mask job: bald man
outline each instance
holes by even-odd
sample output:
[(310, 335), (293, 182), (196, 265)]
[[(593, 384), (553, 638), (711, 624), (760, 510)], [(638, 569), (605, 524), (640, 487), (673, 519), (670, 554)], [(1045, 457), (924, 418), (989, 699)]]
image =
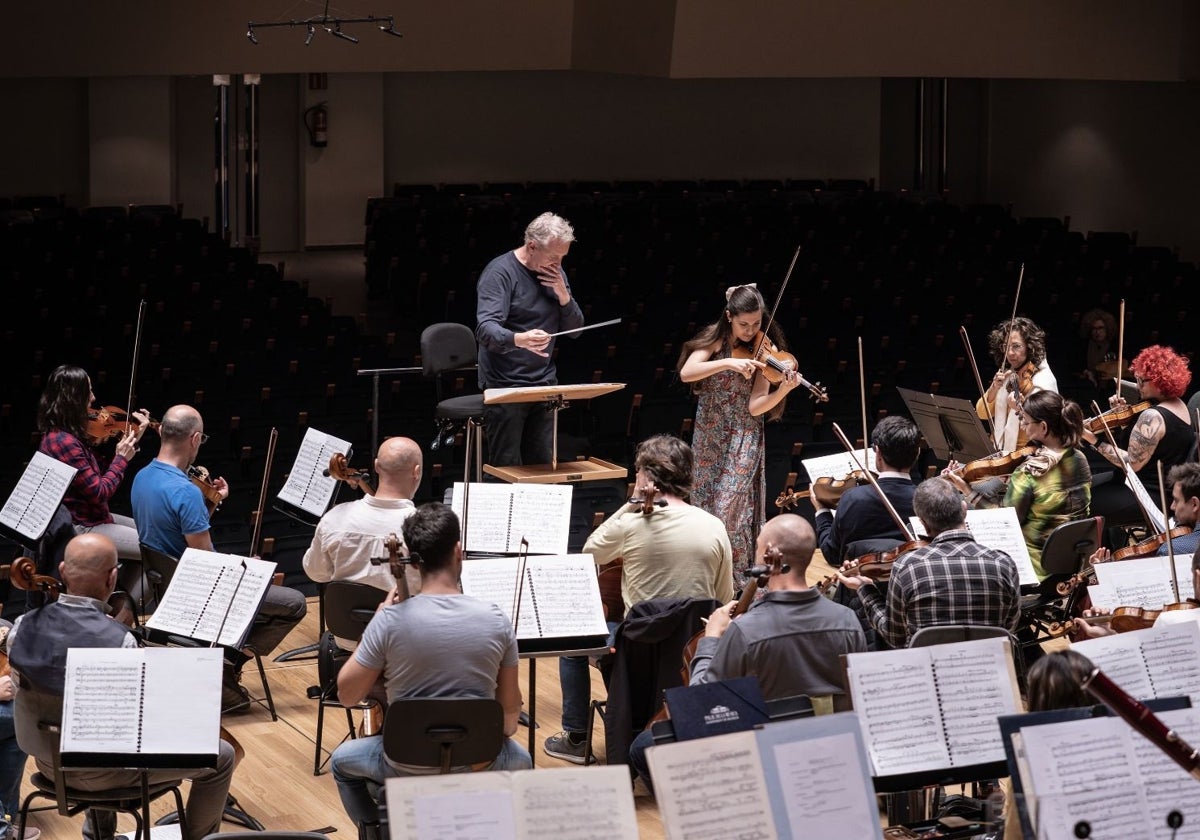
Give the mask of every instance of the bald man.
[[(47, 740), (49, 735), (37, 727), (38, 720), (61, 722), (67, 649), (85, 647), (136, 648), (136, 641), (127, 628), (108, 617), (106, 603), (116, 584), (118, 561), (116, 545), (105, 535), (89, 533), (74, 537), (68, 545), (59, 571), (67, 589), (57, 600), (19, 617), (9, 636), (9, 657), (19, 688), (16, 693), (17, 729), (21, 746), (34, 757), (40, 771), (52, 778), (54, 745)], [(219, 829), (234, 768), (234, 748), (222, 739), (219, 744), (216, 768), (154, 771), (147, 774), (150, 785), (189, 777), (192, 781), (186, 805), (187, 840), (197, 840)], [(136, 786), (141, 776), (135, 770), (70, 770), (65, 777), (70, 786), (89, 791)], [(94, 814), (102, 838), (112, 838), (116, 821), (115, 812), (97, 809)], [(91, 818), (85, 824), (85, 838), (93, 824)]]
[[(188, 476), (187, 471), (194, 463), (200, 448), (207, 439), (201, 414), (191, 406), (175, 405), (164, 413), (159, 430), (161, 442), (158, 457), (137, 473), (131, 489), (131, 501), (140, 543), (171, 557), (179, 558), (187, 548), (214, 551), (204, 495)], [(306, 602), (302, 593), (291, 588), (271, 585), (268, 590), (245, 644), (266, 657), (306, 614)], [(230, 714), (246, 711), (250, 704), (249, 694), (240, 684), (241, 669), (248, 657), (240, 651), (228, 651), (223, 688), (223, 713)], [(228, 497), (229, 487), (223, 478), (216, 478), (212, 483), (223, 500)]]
[[(806, 519), (793, 514), (780, 514), (765, 522), (756, 542), (756, 566), (770, 565), (764, 556), (771, 546), (782, 551), (782, 563), (791, 567), (788, 572), (769, 577), (765, 594), (744, 613), (731, 620), (730, 611), (736, 602), (731, 602), (712, 613), (691, 663), (690, 686), (752, 675), (757, 677), (766, 700), (803, 695), (832, 697), (834, 710), (841, 711), (851, 708), (844, 689), (840, 654), (866, 651), (866, 639), (855, 611), (829, 600), (808, 585), (805, 577), (816, 547), (816, 535)], [(648, 731), (636, 738), (630, 750), (630, 764), (651, 787), (643, 750), (654, 742)]]
[[(372, 565), (369, 559), (389, 556), (383, 542), (392, 533), (402, 540), (402, 524), (416, 510), (412, 501), (422, 477), (422, 453), (418, 444), (407, 437), (391, 437), (381, 444), (374, 462), (374, 471), (378, 478), (375, 493), (331, 508), (317, 525), (312, 543), (302, 559), (305, 572), (316, 582), (347, 580), (371, 585), (386, 592), (395, 586), (396, 582), (387, 564)], [(406, 576), (412, 595), (420, 591), (420, 573), (407, 568)], [(355, 648), (354, 642), (338, 639), (339, 645), (348, 650)]]

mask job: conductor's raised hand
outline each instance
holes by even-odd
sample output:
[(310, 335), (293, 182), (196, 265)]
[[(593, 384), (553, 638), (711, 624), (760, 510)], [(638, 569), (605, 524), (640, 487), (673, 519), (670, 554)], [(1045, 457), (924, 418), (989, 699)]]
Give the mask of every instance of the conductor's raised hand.
[(514, 343), (516, 347), (524, 349), (543, 357), (548, 357), (547, 349), (552, 337), (541, 328), (528, 331), (514, 334)]
[(560, 268), (556, 265), (546, 265), (537, 271), (540, 284), (554, 293), (558, 300), (560, 305), (564, 306), (570, 302), (571, 296)]

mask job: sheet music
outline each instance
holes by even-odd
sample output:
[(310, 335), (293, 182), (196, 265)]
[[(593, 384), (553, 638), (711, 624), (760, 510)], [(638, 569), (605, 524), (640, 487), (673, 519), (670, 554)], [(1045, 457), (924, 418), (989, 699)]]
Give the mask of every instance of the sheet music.
[(1087, 657), (1111, 679), (1133, 696), (1141, 700), (1188, 695), (1195, 706), (1200, 707), (1200, 625), (1196, 621), (1150, 628), (1076, 642), (1071, 647)]
[[(525, 562), (525, 574), (520, 600), (520, 614), (516, 634), (519, 639), (589, 636), (607, 636), (608, 630), (603, 614), (594, 562), (589, 554), (552, 556), (529, 556)], [(463, 565), (461, 580), (463, 593), (481, 600), (496, 604), (512, 622), (520, 557), (467, 559)]]
[(583, 769), (588, 775), (580, 777), (581, 769), (561, 768), (540, 770), (535, 773), (518, 772), (512, 775), (516, 814), (517, 837), (523, 840), (638, 840), (637, 820), (628, 769), (620, 765)]
[(911, 649), (846, 655), (851, 694), (875, 777), (1005, 760), (1003, 744), (996, 716), (1016, 712), (1018, 694), (1008, 639), (995, 638)]
[(1156, 528), (1157, 533), (1162, 533), (1168, 530), (1167, 522), (1159, 506), (1159, 500), (1152, 499), (1141, 480), (1133, 470), (1129, 469), (1125, 473), (1125, 483), (1139, 501), (1143, 511), (1152, 521)]
[(112, 753), (214, 755), (218, 752), (222, 655), (219, 649), (149, 648), (71, 648), (67, 654), (60, 749), (65, 753)]
[(1094, 570), (1100, 586), (1089, 587), (1088, 593), (1094, 606), (1112, 610), (1122, 606), (1134, 606), (1149, 609), (1160, 609), (1166, 604), (1194, 597), (1193, 580), (1191, 570), (1191, 555), (1184, 554), (1174, 557), (1180, 598), (1175, 597), (1171, 576), (1169, 557), (1157, 556), (1094, 564)]
[(349, 456), (352, 448), (351, 443), (320, 431), (310, 426), (306, 432), (284, 486), (280, 491), (277, 498), (318, 517), (322, 516), (329, 505), (337, 486), (337, 479), (322, 474), (329, 468), (330, 459), (336, 452)]
[[(1020, 585), (1036, 585), (1039, 581), (1031, 561), (1026, 543), (1017, 518), (1015, 509), (1010, 507), (969, 509), (966, 516), (966, 523), (976, 542), (986, 547), (1003, 551), (1013, 559), (1017, 568)], [(917, 517), (913, 515), (910, 519), (911, 526), (919, 535), (925, 532)]]
[(700, 838), (746, 837), (758, 840), (775, 840), (777, 836), (754, 732), (740, 732), (649, 747), (646, 753), (653, 779), (660, 812), (668, 839), (673, 840)]
[[(519, 551), (522, 537), (528, 541), (530, 554), (565, 555), (568, 549), (572, 490), (571, 485), (471, 483), (467, 513), (470, 522), (463, 523), (467, 534), (466, 550), (471, 552), (510, 553)], [(453, 488), (451, 506), (462, 522), (464, 485), (457, 481)]]
[(770, 724), (755, 733), (763, 763), (777, 828), (781, 836), (799, 838), (839, 837), (854, 838), (881, 838), (882, 832), (865, 750), (856, 713), (844, 713)]
[[(828, 455), (805, 459), (801, 460), (810, 482), (815, 482), (819, 477), (835, 478), (839, 479), (844, 478), (851, 472), (857, 469), (855, 462), (849, 453), (843, 451)], [(868, 447), (866, 451), (866, 457), (865, 468), (871, 471), (876, 471), (874, 448)], [(856, 449), (854, 453), (860, 463), (865, 455), (861, 449)]]
[(180, 559), (162, 600), (145, 625), (150, 628), (198, 640), (236, 647), (241, 643), (257, 613), (275, 570), (274, 562), (202, 550), (189, 547)]
[(638, 840), (637, 821), (627, 767), (613, 765), (609, 767), (548, 769), (534, 773), (506, 771), (390, 778), (386, 783), (390, 840), (575, 840)]
[[(1151, 741), (1137, 733), (1131, 733), (1131, 739), (1137, 773), (1145, 789), (1145, 795), (1156, 840), (1197, 840), (1200, 836), (1200, 784)], [(1187, 743), (1195, 748), (1200, 742), (1200, 710), (1196, 707), (1156, 713), (1158, 717)], [(1166, 823), (1166, 817), (1173, 810), (1177, 810), (1184, 815), (1184, 821), (1177, 834), (1173, 834)]]
[(37, 541), (44, 533), (78, 470), (41, 452), (35, 452), (28, 465), (0, 512), (0, 523), (32, 541)]

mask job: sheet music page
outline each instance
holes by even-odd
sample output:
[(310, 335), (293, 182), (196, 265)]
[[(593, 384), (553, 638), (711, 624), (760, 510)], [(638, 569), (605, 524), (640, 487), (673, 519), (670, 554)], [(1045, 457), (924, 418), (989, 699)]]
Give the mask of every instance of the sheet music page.
[(62, 752), (213, 755), (218, 752), (222, 655), (220, 649), (144, 648), (73, 648), (68, 651), (65, 678), (62, 734), (60, 745)]
[[(810, 482), (814, 482), (821, 477), (842, 479), (858, 468), (849, 453), (843, 452), (801, 460)], [(876, 472), (874, 449), (868, 446), (866, 453), (865, 469)], [(861, 464), (865, 455), (861, 449), (856, 449), (854, 455)]]
[(628, 769), (619, 765), (591, 768), (564, 768), (544, 769), (534, 773), (514, 773), (512, 777), (513, 797), (516, 808), (516, 836), (524, 840), (638, 840), (638, 826)]
[[(1136, 732), (1132, 732), (1131, 739), (1137, 772), (1144, 787), (1155, 839), (1163, 840), (1183, 840), (1200, 838), (1200, 783), (1151, 741)], [(1178, 734), (1182, 740), (1193, 747), (1200, 745), (1200, 709), (1194, 708), (1155, 713), (1163, 723)], [(1177, 834), (1173, 834), (1166, 822), (1167, 816), (1174, 809), (1184, 815), (1183, 824)]]
[(1179, 599), (1175, 598), (1170, 569), (1170, 559), (1164, 555), (1095, 564), (1094, 569), (1100, 586), (1088, 588), (1093, 606), (1112, 610), (1122, 606), (1132, 606), (1159, 610), (1166, 604), (1195, 597), (1191, 569), (1191, 555), (1184, 554), (1174, 557), (1179, 588)]
[(352, 447), (350, 442), (309, 427), (306, 432), (284, 486), (276, 497), (317, 517), (322, 516), (329, 505), (337, 486), (337, 479), (322, 474), (329, 468), (329, 460), (336, 452), (349, 456)]
[(1132, 756), (1132, 730), (1118, 717), (1102, 717), (1022, 728), (1021, 732), (1032, 783), (1032, 792), (1037, 802), (1037, 836), (1052, 839), (1075, 837), (1074, 827), (1081, 819), (1091, 823), (1094, 838), (1144, 838), (1152, 836), (1147, 802)]
[[(532, 556), (527, 558), (519, 608), (520, 616), (516, 632), (518, 639), (529, 639), (597, 635), (607, 636), (608, 630), (603, 614), (594, 562), (589, 554), (554, 556)], [(513, 617), (517, 576), (521, 559), (516, 557), (467, 559), (463, 564), (461, 580), (463, 593), (497, 605), (511, 622)]]
[[(567, 552), (573, 489), (570, 485), (471, 483), (467, 506), (467, 550), (475, 552), (510, 553), (519, 551), (522, 536), (529, 542), (529, 553), (562, 555)], [(464, 488), (462, 482), (456, 482), (453, 489), (451, 507), (463, 522)]]
[(167, 590), (155, 612), (146, 622), (147, 627), (207, 642), (213, 641), (221, 630), (217, 644), (235, 646), (241, 642), (255, 617), (276, 566), (274, 562), (202, 550), (189, 547), (180, 559)]
[(929, 648), (846, 654), (850, 691), (871, 761), (873, 776), (883, 776), (952, 766), (942, 723)]
[(1159, 500), (1151, 498), (1140, 478), (1131, 469), (1126, 472), (1125, 483), (1139, 501), (1143, 511), (1151, 520), (1155, 526), (1157, 533), (1162, 533), (1169, 529), (1163, 513), (1159, 508)]
[(756, 733), (777, 829), (782, 837), (809, 838), (832, 837), (861, 838), (882, 838), (882, 831), (857, 714), (848, 712), (837, 714), (768, 724)]
[(965, 766), (1005, 760), (1003, 741), (997, 721), (997, 716), (1020, 712), (1015, 672), (1008, 639), (997, 638), (928, 647), (932, 659), (950, 758), (951, 766)]
[(1200, 707), (1200, 624), (1191, 622), (1172, 624), (1076, 642), (1071, 647), (1088, 658), (1110, 678), (1136, 699), (1148, 699), (1188, 695), (1195, 706)]
[(758, 840), (777, 840), (776, 832), (754, 732), (740, 732), (649, 747), (646, 752), (661, 816), (668, 840), (690, 840), (694, 838), (746, 837)]
[(1015, 509), (1010, 507), (988, 509), (968, 509), (966, 520), (976, 542), (987, 547), (1004, 551), (1015, 561), (1021, 585), (1036, 585), (1039, 581), (1031, 561), (1026, 543), (1018, 521)]
[(393, 777), (386, 780), (385, 786), (390, 840), (516, 840), (509, 771)]
[(35, 452), (18, 482), (0, 512), (0, 523), (33, 541), (41, 538), (75, 476), (77, 470), (41, 452)]

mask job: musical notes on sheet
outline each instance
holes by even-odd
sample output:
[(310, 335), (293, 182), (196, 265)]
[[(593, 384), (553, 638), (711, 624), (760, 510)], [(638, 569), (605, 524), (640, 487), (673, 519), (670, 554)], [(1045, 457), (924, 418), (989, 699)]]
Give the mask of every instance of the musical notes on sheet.
[(36, 452), (0, 512), (0, 523), (33, 542), (40, 539), (44, 533), (78, 470), (40, 452)]
[[(604, 618), (594, 562), (590, 555), (539, 556), (526, 557), (516, 633), (518, 639), (593, 636), (607, 636), (608, 630)], [(515, 557), (470, 559), (464, 562), (461, 580), (463, 592), (480, 600), (496, 604), (512, 622), (517, 597), (516, 588), (520, 559)]]
[(571, 503), (573, 488), (569, 485), (471, 483), (468, 502), (464, 506), (464, 485), (460, 482), (454, 484), (451, 507), (461, 520), (466, 514), (467, 552), (512, 553), (518, 551), (522, 537), (528, 541), (530, 554), (565, 554), (568, 547)]
[(330, 458), (337, 452), (348, 456), (353, 448), (350, 443), (309, 426), (304, 436), (284, 486), (277, 495), (279, 499), (317, 517), (322, 516), (329, 505), (338, 484), (337, 479), (323, 473), (329, 468)]
[(1144, 629), (1077, 642), (1072, 647), (1090, 660), (1115, 682), (1136, 698), (1144, 700), (1162, 697), (1189, 696), (1195, 706), (1200, 706), (1200, 623), (1188, 622)]
[(252, 623), (273, 576), (276, 564), (268, 561), (188, 548), (180, 559), (163, 598), (146, 625), (150, 628), (199, 640), (235, 647), (241, 644)]
[(1126, 605), (1158, 610), (1164, 605), (1194, 597), (1193, 581), (1191, 571), (1192, 555), (1182, 554), (1175, 557), (1175, 562), (1179, 591), (1177, 600), (1174, 592), (1169, 556), (1154, 556), (1095, 564), (1094, 569), (1099, 584), (1089, 587), (1088, 592), (1093, 606), (1112, 610)]

